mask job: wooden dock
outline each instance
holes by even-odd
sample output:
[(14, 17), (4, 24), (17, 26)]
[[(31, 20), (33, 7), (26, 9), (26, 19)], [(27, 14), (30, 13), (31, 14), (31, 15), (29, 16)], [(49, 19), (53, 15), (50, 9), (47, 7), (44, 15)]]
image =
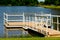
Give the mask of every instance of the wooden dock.
[[(16, 28), (16, 30), (20, 29), (21, 28), (26, 29), (24, 30), (30, 29), (34, 31), (38, 32), (46, 36), (47, 37), (60, 37), (60, 31), (52, 29), (53, 28), (48, 28), (49, 25), (50, 27), (52, 22), (50, 21), (50, 24), (48, 25), (48, 20), (51, 20), (51, 14), (50, 16), (50, 14), (46, 16), (47, 15), (40, 15), (40, 16), (39, 15), (35, 15), (34, 18), (35, 16), (35, 21), (27, 21), (26, 23), (25, 15), (24, 14), (20, 15), (23, 16), (23, 20), (22, 21), (18, 20), (8, 20), (8, 16), (21, 16), (19, 15), (13, 15), (3, 14), (5, 15), (4, 18), (4, 27), (5, 25), (6, 37), (8, 34), (6, 30), (9, 29), (9, 30), (13, 29), (12, 30)], [(42, 19), (38, 19), (40, 20), (40, 22), (36, 21), (38, 20), (37, 17), (39, 16), (40, 17), (43, 16), (42, 17), (46, 17), (46, 23), (45, 21), (44, 23), (43, 18)], [(49, 16), (50, 18), (50, 19), (48, 18)], [(46, 25), (46, 27), (43, 26)], [(5, 17), (6, 15), (6, 19)], [(29, 18), (30, 18), (30, 17), (29, 16)], [(20, 21), (20, 22), (19, 23), (19, 21)], [(10, 29), (10, 28), (11, 28), (12, 29)], [(44, 19), (44, 20), (45, 20), (45, 19)]]
[[(9, 28), (13, 27), (12, 28), (14, 27), (19, 28), (17, 27), (21, 27), (25, 29), (31, 29), (32, 30), (43, 34), (48, 37), (58, 37), (59, 36), (60, 38), (60, 32), (59, 31), (48, 28), (42, 27), (43, 26), (38, 26), (36, 27), (36, 24), (32, 22), (28, 23), (27, 21), (24, 25), (23, 22), (8, 22), (8, 23), (4, 25), (8, 28), (11, 27)], [(35, 26), (33, 26), (34, 24)], [(30, 25), (27, 25), (28, 24)], [(26, 27), (27, 27), (28, 28), (26, 28)]]

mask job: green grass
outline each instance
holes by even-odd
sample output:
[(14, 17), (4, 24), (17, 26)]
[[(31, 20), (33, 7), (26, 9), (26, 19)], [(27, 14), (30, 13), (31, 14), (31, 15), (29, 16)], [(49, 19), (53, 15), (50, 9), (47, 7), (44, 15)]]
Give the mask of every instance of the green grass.
[(55, 9), (59, 9), (60, 11), (60, 6), (56, 6), (46, 5), (42, 5), (42, 7), (46, 8)]
[(43, 38), (39, 37), (32, 37), (30, 38), (0, 38), (0, 40), (60, 40), (60, 38), (58, 37), (47, 37), (45, 38), (41, 37)]

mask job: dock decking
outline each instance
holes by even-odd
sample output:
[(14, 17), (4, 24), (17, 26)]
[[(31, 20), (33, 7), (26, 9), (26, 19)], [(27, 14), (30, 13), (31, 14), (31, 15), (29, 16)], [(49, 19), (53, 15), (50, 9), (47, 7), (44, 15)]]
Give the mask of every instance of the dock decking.
[[(41, 26), (37, 26), (37, 28), (35, 24), (36, 23), (30, 22), (31, 23), (26, 22), (24, 25), (23, 22), (8, 22), (8, 23), (4, 25), (7, 27), (21, 27), (25, 29), (27, 27), (27, 29), (30, 29), (37, 32), (44, 34), (44, 35), (53, 37), (53, 36), (57, 37), (55, 36), (60, 36), (60, 32), (59, 31), (48, 28), (43, 27)], [(33, 26), (34, 24), (35, 26)], [(28, 24), (29, 25), (27, 25), (27, 24)]]

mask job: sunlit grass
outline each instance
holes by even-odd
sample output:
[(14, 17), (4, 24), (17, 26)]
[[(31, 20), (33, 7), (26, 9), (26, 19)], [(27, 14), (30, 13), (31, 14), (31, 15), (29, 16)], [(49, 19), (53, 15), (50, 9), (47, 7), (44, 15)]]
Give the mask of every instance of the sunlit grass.
[(60, 6), (56, 6), (48, 5), (43, 5), (41, 6), (45, 8), (56, 9), (60, 9)]
[(0, 38), (0, 40), (60, 40), (60, 38), (58, 37), (45, 37), (47, 38), (43, 37), (32, 37), (30, 38)]

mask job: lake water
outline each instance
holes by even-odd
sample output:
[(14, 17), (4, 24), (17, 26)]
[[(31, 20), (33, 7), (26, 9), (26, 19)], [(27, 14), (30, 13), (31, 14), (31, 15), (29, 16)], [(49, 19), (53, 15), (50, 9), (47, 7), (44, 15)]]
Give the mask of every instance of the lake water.
[(10, 13), (14, 13), (17, 12), (15, 13), (19, 12), (17, 13), (23, 12), (27, 12), (31, 13), (29, 12), (36, 13), (40, 13), (41, 12), (54, 14), (60, 15), (60, 10), (47, 9), (46, 8), (38, 7), (33, 7), (21, 6), (0, 6), (0, 37), (3, 37), (4, 35), (4, 28), (3, 24), (4, 26), (3, 21), (3, 13), (6, 12)]

